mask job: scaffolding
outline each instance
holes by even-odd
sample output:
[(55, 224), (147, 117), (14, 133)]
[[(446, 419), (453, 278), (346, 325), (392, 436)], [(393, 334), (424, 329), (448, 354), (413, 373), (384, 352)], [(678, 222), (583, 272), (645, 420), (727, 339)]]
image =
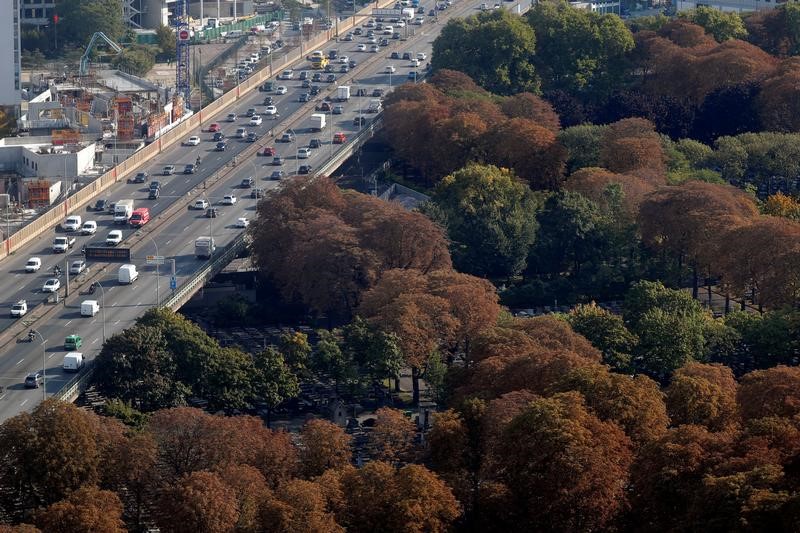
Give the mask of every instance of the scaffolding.
[(27, 189), (28, 207), (32, 209), (50, 206), (50, 182), (46, 180), (35, 180), (27, 183), (26, 185)]
[(116, 116), (117, 127), (116, 134), (118, 140), (131, 140), (134, 135), (135, 121), (133, 113), (133, 103), (130, 97), (124, 96), (117, 96), (114, 100), (114, 108)]

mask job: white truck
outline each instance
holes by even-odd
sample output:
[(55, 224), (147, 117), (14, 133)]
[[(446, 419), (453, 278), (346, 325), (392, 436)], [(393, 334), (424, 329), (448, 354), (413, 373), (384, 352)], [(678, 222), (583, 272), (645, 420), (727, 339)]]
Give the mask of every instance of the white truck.
[(76, 241), (75, 237), (69, 236), (60, 236), (53, 239), (52, 247), (53, 253), (66, 253), (69, 249), (73, 247)]
[(326, 124), (326, 117), (324, 113), (315, 113), (311, 115), (311, 130), (314, 132), (320, 132), (325, 128)]
[(377, 99), (374, 99), (370, 101), (369, 106), (367, 110), (368, 113), (377, 113), (381, 111), (382, 107), (382, 105), (381, 100)]
[(84, 300), (81, 304), (81, 316), (88, 317), (93, 317), (99, 312), (100, 308), (99, 304), (97, 300)]
[(196, 239), (195, 244), (195, 254), (198, 259), (210, 259), (213, 255), (216, 249), (215, 241), (213, 237), (207, 236), (201, 236)]
[(114, 213), (114, 224), (127, 224), (134, 210), (134, 199), (122, 199), (115, 204)]
[(79, 372), (84, 365), (84, 358), (82, 352), (68, 352), (64, 357), (62, 367), (65, 372)]
[(344, 102), (349, 101), (350, 97), (350, 86), (339, 86), (337, 89), (337, 100), (340, 102)]
[(402, 15), (405, 19), (410, 21), (410, 20), (414, 19), (416, 13), (414, 8), (405, 8), (405, 6), (402, 10)]
[(131, 284), (135, 282), (139, 275), (135, 265), (131, 264), (125, 264), (120, 266), (118, 272), (118, 282), (121, 284)]
[(19, 300), (19, 301), (12, 305), (11, 310), (11, 317), (17, 318), (22, 317), (27, 313), (28, 309), (26, 300)]

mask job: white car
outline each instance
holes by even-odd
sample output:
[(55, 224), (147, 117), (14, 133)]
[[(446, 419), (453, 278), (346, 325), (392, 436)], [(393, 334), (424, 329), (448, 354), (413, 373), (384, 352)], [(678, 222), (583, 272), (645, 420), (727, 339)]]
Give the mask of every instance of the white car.
[(349, 57), (347, 56), (340, 56), (338, 60), (338, 63), (343, 64), (348, 64), (349, 62)]
[(311, 149), (306, 147), (298, 149), (297, 154), (297, 158), (300, 159), (307, 159), (310, 157), (311, 153)]
[(234, 205), (237, 201), (237, 197), (234, 195), (225, 195), (222, 200), (221, 203), (223, 205)]
[(85, 260), (76, 260), (71, 263), (69, 270), (70, 274), (78, 275), (87, 270), (87, 266)]
[(424, 52), (418, 52), (416, 55), (416, 59), (423, 61), (425, 60), (427, 56), (426, 55)]
[(249, 125), (254, 126), (260, 126), (262, 123), (262, 118), (258, 115), (253, 115), (250, 120)]
[(198, 146), (200, 143), (200, 138), (197, 136), (192, 136), (185, 141), (184, 140), (184, 145), (187, 146)]
[(226, 118), (228, 122), (235, 122), (237, 119), (237, 114), (232, 112), (228, 114)]
[(52, 293), (58, 291), (60, 288), (60, 281), (56, 278), (47, 279), (42, 288), (42, 292), (48, 292)]
[(162, 175), (167, 176), (173, 175), (175, 171), (175, 165), (168, 165), (164, 166), (162, 171)]
[(362, 43), (359, 43), (357, 46), (357, 51), (362, 51), (360, 52), (366, 51), (366, 45)]
[(370, 49), (371, 54), (372, 53), (376, 53), (380, 51), (380, 47), (376, 44), (373, 44)]
[(28, 260), (25, 266), (25, 271), (29, 273), (33, 273), (38, 271), (41, 267), (42, 262), (39, 257), (32, 257), (28, 259)]
[(278, 86), (276, 89), (276, 94), (280, 95), (284, 95), (287, 94), (288, 91), (286, 86)]
[(374, 45), (378, 42), (376, 37), (371, 37), (366, 40), (367, 44), (371, 44)]
[(417, 59), (412, 59), (409, 66), (413, 68), (415, 68), (420, 66), (420, 61)]
[(385, 73), (395, 73), (396, 71), (396, 70), (395, 66), (391, 65), (387, 65), (385, 68)]
[(209, 206), (208, 202), (204, 199), (198, 199), (200, 200), (196, 200), (193, 206), (193, 209), (200, 210), (204, 210)]
[(282, 80), (288, 80), (293, 79), (294, 75), (294, 74), (293, 70), (284, 70), (279, 76), (278, 78)]
[(95, 235), (97, 228), (97, 223), (94, 221), (85, 221), (81, 228), (81, 233), (85, 235)]
[(399, 21), (395, 23), (395, 25), (397, 28), (401, 28), (405, 27), (405, 22), (403, 21)]
[(106, 239), (106, 246), (115, 246), (122, 241), (122, 230), (112, 230), (108, 235)]
[(266, 106), (265, 113), (267, 115), (276, 115), (277, 113), (277, 107), (273, 105)]
[(236, 228), (247, 228), (249, 225), (249, 220), (245, 217), (240, 217), (242, 218), (238, 218), (235, 224)]

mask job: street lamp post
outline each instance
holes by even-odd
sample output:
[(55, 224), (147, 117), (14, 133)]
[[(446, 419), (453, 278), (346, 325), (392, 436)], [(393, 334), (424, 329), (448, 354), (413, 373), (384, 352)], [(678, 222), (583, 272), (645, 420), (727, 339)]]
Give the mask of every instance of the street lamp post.
[(148, 234), (144, 234), (152, 243), (155, 249), (155, 263), (157, 280), (156, 291), (156, 307), (160, 307), (160, 286), (159, 257), (158, 246), (154, 239)]
[(46, 340), (41, 333), (37, 330), (31, 328), (29, 334), (31, 336), (31, 340), (37, 335), (41, 338), (42, 342), (42, 384), (43, 400), (46, 400)]

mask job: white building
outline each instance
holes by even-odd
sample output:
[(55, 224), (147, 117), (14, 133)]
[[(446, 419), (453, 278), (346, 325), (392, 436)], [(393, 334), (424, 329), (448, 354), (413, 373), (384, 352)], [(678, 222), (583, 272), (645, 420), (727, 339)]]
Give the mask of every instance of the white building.
[(24, 177), (51, 178), (75, 177), (84, 174), (94, 166), (96, 146), (94, 142), (87, 142), (76, 146), (66, 147), (53, 145), (51, 138), (47, 137), (11, 137), (0, 139), (0, 171), (7, 172), (12, 172)]
[(12, 3), (12, 13), (5, 13), (5, 17), (0, 17), (0, 106), (8, 106), (19, 107), (21, 100), (21, 82), (20, 78), (21, 70), (20, 17), (19, 0), (3, 0)]
[(620, 0), (590, 0), (588, 1), (571, 1), (570, 4), (573, 8), (582, 9), (601, 14), (615, 13), (620, 14)]
[(679, 0), (676, 3), (677, 11), (684, 11), (696, 8), (702, 6), (710, 7), (725, 12), (748, 12), (773, 9), (782, 5), (787, 1), (767, 0), (691, 0), (687, 1)]

